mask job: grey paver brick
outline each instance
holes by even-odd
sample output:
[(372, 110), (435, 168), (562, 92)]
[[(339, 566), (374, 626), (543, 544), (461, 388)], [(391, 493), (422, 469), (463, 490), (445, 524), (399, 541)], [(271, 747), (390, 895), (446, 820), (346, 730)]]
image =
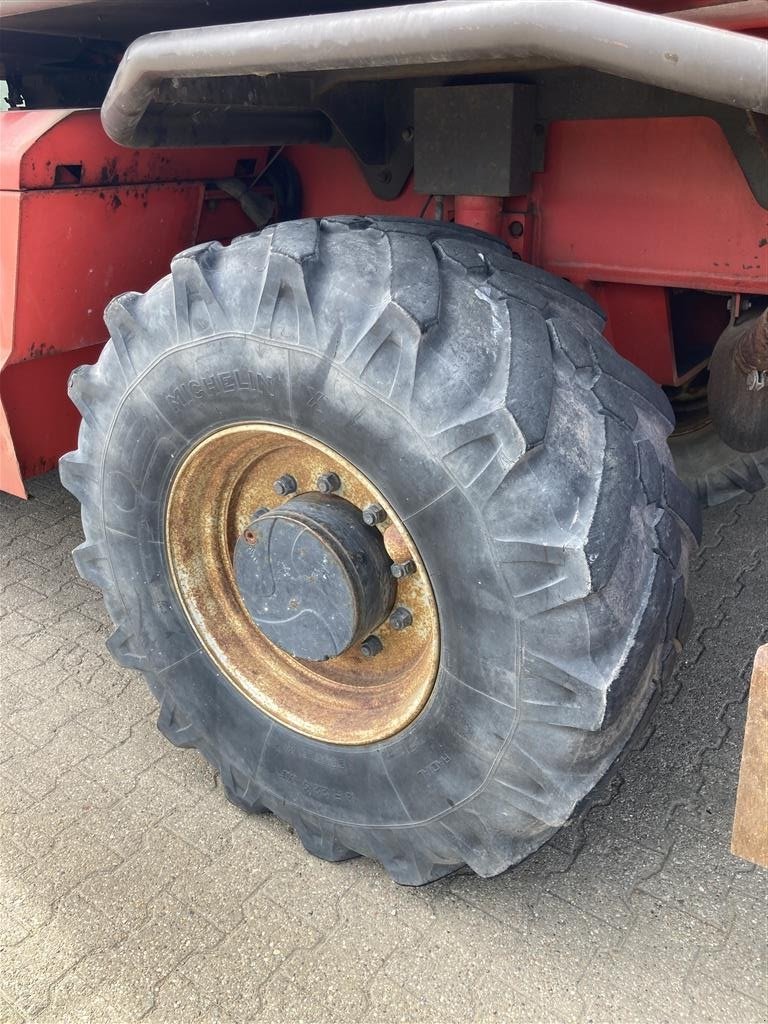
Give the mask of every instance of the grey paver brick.
[(261, 986), (258, 1011), (249, 1019), (260, 1024), (273, 1024), (277, 1021), (301, 1022), (307, 1024), (321, 1021), (325, 1024), (349, 1024), (350, 1018), (345, 1010), (327, 1002), (324, 991), (306, 987), (299, 988), (285, 972), (279, 971)]
[(214, 857), (225, 851), (230, 843), (233, 831), (240, 825), (245, 817), (244, 812), (228, 803), (219, 787), (206, 793), (193, 806), (176, 811), (168, 816), (165, 823), (166, 827), (192, 845)]
[(157, 707), (156, 701), (146, 688), (137, 686), (127, 686), (124, 690), (100, 706), (94, 708), (91, 699), (90, 710), (86, 708), (85, 713), (79, 716), (79, 722), (97, 735), (109, 741), (111, 746), (129, 739), (134, 726), (156, 713)]
[(16, 610), (7, 613), (3, 616), (2, 627), (2, 634), (5, 642), (22, 641), (36, 634), (40, 628), (39, 624), (31, 620)]
[(9, 822), (35, 802), (35, 798), (16, 782), (0, 769), (0, 816), (6, 816), (2, 826), (3, 843), (10, 841), (10, 832), (13, 825)]
[[(702, 1021), (706, 1024), (733, 1024), (762, 1024), (768, 1017), (764, 988), (762, 993), (759, 988), (755, 991), (756, 998), (752, 998), (730, 986), (725, 978), (715, 975), (706, 969), (694, 971), (687, 979), (689, 1007), (688, 1021)], [(727, 1017), (723, 1012), (727, 1006)]]
[(28, 864), (24, 869), (16, 872), (12, 882), (6, 883), (0, 892), (0, 918), (22, 924), (25, 934), (35, 930), (49, 921), (54, 914), (59, 903), (89, 875), (111, 870), (120, 863), (120, 858), (99, 844), (90, 841), (86, 844), (74, 842), (69, 836), (56, 841), (45, 856)]
[(711, 842), (704, 833), (674, 822), (669, 831), (675, 837), (668, 856), (659, 869), (638, 882), (637, 888), (683, 910), (708, 924), (727, 931), (731, 925), (734, 910), (731, 899), (731, 890), (735, 874), (748, 869), (748, 865), (731, 854), (727, 847)]
[[(364, 898), (352, 893), (339, 906), (339, 923), (322, 935), (322, 941), (315, 940), (314, 948), (293, 960), (282, 972), (299, 990), (313, 995), (317, 1007), (315, 1013), (320, 1020), (333, 1012), (348, 1020), (356, 1020), (369, 1009), (367, 990), (372, 979), (378, 971), (381, 961), (390, 955), (401, 934), (409, 929), (401, 919), (394, 934), (390, 920), (372, 913)], [(312, 930), (319, 939), (322, 934)]]
[(735, 912), (750, 913), (756, 906), (762, 912), (768, 905), (768, 871), (752, 865), (751, 871), (737, 873), (734, 877), (731, 887), (730, 898), (730, 905)]
[(62, 902), (50, 922), (33, 932), (19, 944), (0, 951), (0, 971), (5, 992), (13, 1001), (14, 1006), (24, 1014), (33, 1015), (44, 1007), (48, 1000), (50, 987), (76, 965), (78, 961), (90, 951), (112, 940), (115, 934), (114, 923), (77, 895), (70, 895)]
[[(93, 712), (94, 696), (87, 694), (82, 688), (66, 687), (69, 680), (65, 679), (55, 689), (51, 687), (50, 696), (36, 701), (28, 701), (24, 708), (9, 714), (8, 723), (13, 729), (27, 738), (37, 746), (41, 747), (51, 742), (64, 727), (68, 725), (82, 713)], [(73, 728), (88, 724), (81, 721)], [(49, 757), (50, 763), (55, 763), (55, 757)], [(110, 745), (115, 742), (112, 738)], [(69, 763), (76, 763), (74, 759)]]
[(665, 863), (665, 855), (643, 848), (637, 841), (623, 839), (607, 829), (591, 826), (587, 831), (585, 842), (566, 871), (550, 876), (549, 887), (551, 892), (575, 906), (617, 927), (628, 927), (634, 915), (629, 898), (638, 881)]
[[(26, 674), (24, 680), (24, 685), (44, 697), (50, 690), (50, 669), (57, 664), (60, 657), (73, 647), (71, 641), (40, 630), (30, 635), (25, 636), (16, 644), (17, 648), (29, 655), (34, 657), (36, 664), (35, 668)], [(7, 638), (3, 635), (3, 644)]]
[(260, 990), (264, 983), (301, 950), (309, 949), (319, 941), (320, 933), (297, 916), (256, 895), (245, 901), (242, 920), (211, 953), (199, 953), (188, 958), (179, 968), (179, 972), (217, 1006), (225, 1007), (238, 1019), (247, 1019), (258, 1014), (260, 1006)]
[(21, 649), (4, 637), (0, 630), (0, 639), (2, 643), (2, 657), (0, 657), (0, 678), (13, 680), (17, 674), (38, 667), (41, 663), (39, 659), (34, 656), (32, 652)]
[(176, 748), (167, 745), (165, 753), (155, 764), (154, 769), (166, 775), (170, 778), (201, 794), (207, 789), (213, 789), (216, 784), (216, 773), (212, 766), (195, 750), (188, 750)]
[[(20, 765), (25, 764), (29, 758), (36, 750), (38, 745), (7, 723), (0, 723), (0, 764), (6, 765), (12, 776), (18, 776)], [(24, 778), (19, 778), (19, 782), (30, 791), (28, 776), (26, 785)], [(31, 777), (34, 773), (30, 772), (26, 774)], [(18, 758), (20, 763), (14, 763)]]
[(0, 949), (17, 945), (32, 933), (35, 928), (34, 913), (30, 914), (26, 907), (20, 906), (11, 902), (13, 894), (13, 886), (5, 894), (5, 898), (0, 906)]
[(80, 766), (83, 774), (116, 793), (126, 793), (133, 788), (137, 775), (166, 754), (167, 743), (155, 727), (155, 714), (131, 726), (129, 737), (113, 746), (105, 743), (94, 735), (93, 754), (85, 759)]
[(15, 1009), (9, 1001), (0, 995), (0, 1024), (24, 1024), (25, 1017), (19, 1010)]
[(201, 795), (180, 786), (165, 776), (150, 769), (136, 778), (134, 788), (108, 805), (94, 810), (85, 819), (74, 822), (62, 838), (75, 837), (82, 843), (94, 841), (114, 851), (124, 859), (128, 858), (144, 845), (147, 835), (153, 836), (153, 829), (181, 806), (190, 806), (199, 799)]
[(214, 947), (223, 937), (216, 928), (189, 908), (180, 905), (167, 894), (162, 894), (153, 904), (144, 921), (119, 941), (108, 948), (92, 952), (78, 963), (76, 971), (105, 1004), (128, 1020), (137, 1020), (153, 1007), (155, 990), (167, 975), (199, 950)]
[[(236, 1019), (206, 998), (190, 981), (174, 972), (161, 983), (155, 996), (152, 1008), (142, 1019), (143, 1024), (237, 1024)], [(290, 1018), (275, 1017), (274, 1020), (289, 1020)]]
[(49, 850), (58, 835), (75, 821), (85, 820), (90, 812), (115, 800), (113, 795), (96, 783), (85, 778), (74, 768), (65, 771), (60, 775), (56, 786), (37, 801), (27, 796), (26, 802), (15, 808), (16, 813), (10, 818), (7, 826), (9, 838), (33, 856), (41, 856)]
[(17, 878), (21, 876), (34, 861), (30, 855), (11, 842), (7, 835), (2, 834), (2, 856), (0, 856), (0, 896), (4, 887), (10, 884)]
[(753, 906), (748, 912), (735, 914), (730, 934), (720, 946), (701, 950), (697, 958), (693, 975), (694, 983), (699, 976), (706, 976), (712, 979), (720, 979), (732, 988), (760, 1004), (763, 1011), (768, 1013), (768, 921), (764, 907)]
[(174, 836), (160, 828), (155, 828), (145, 844), (114, 871), (86, 877), (77, 890), (82, 897), (98, 908), (104, 917), (122, 921), (131, 926), (135, 926), (144, 919), (154, 903), (176, 878), (188, 871), (194, 871), (206, 858)]
[[(691, 998), (686, 988), (686, 975), (689, 965), (668, 959), (664, 952), (650, 949), (639, 953), (614, 955), (606, 961), (596, 964), (594, 969), (581, 982), (586, 1001), (585, 1020), (594, 1024), (646, 1024), (650, 1021), (666, 1024), (670, 1022), (698, 1022), (699, 1018), (691, 1014)], [(723, 1017), (718, 1024), (726, 1024), (727, 1017)]]
[[(65, 720), (42, 745), (38, 746), (26, 739), (14, 750), (13, 757), (6, 767), (26, 790), (36, 796), (43, 796), (55, 787), (63, 771), (94, 756), (94, 752), (101, 753), (111, 749), (110, 743), (96, 736), (78, 723)], [(12, 735), (19, 735), (14, 729)]]
[(4, 616), (14, 610), (25, 611), (28, 615), (30, 608), (40, 602), (41, 594), (38, 590), (31, 588), (28, 583), (14, 582), (0, 591), (0, 616)]
[[(297, 850), (294, 837), (288, 835), (286, 825), (271, 817), (257, 835), (248, 821), (240, 824), (231, 834), (231, 841), (226, 851), (210, 861), (201, 862), (193, 869), (186, 871), (174, 881), (171, 891), (186, 905), (198, 910), (224, 931), (229, 931), (243, 920), (243, 903), (259, 889), (276, 903), (301, 914), (305, 900), (296, 900), (296, 870), (300, 865), (301, 853)], [(324, 917), (321, 909), (318, 916)]]
[[(272, 871), (259, 890), (260, 896), (267, 898), (284, 909), (300, 915), (307, 922), (324, 933), (340, 925), (342, 905), (356, 882), (355, 871), (357, 865), (353, 860), (340, 864), (330, 864), (326, 862), (313, 863), (311, 873), (306, 868), (301, 851), (296, 848), (295, 836), (289, 847), (286, 843), (286, 869)], [(304, 876), (312, 884), (302, 887), (300, 883)], [(387, 912), (391, 915), (394, 908), (391, 904)]]
[(121, 1014), (120, 1009), (111, 1006), (89, 985), (85, 983), (74, 968), (72, 972), (67, 973), (60, 981), (52, 986), (48, 1002), (34, 1017), (35, 1024), (102, 1024), (127, 1024), (127, 1018)]

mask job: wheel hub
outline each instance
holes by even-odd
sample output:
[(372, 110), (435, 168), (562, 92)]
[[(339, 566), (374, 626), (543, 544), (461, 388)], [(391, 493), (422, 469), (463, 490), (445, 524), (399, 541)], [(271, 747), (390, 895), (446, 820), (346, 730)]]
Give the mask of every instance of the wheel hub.
[(372, 743), (396, 734), (416, 718), (431, 694), (439, 662), (439, 622), (428, 573), (411, 536), (385, 497), (353, 464), (313, 437), (293, 429), (257, 422), (243, 422), (214, 431), (185, 453), (174, 476), (165, 506), (165, 552), (178, 601), (201, 645), (230, 684), (271, 717), (301, 734), (331, 743), (354, 745)]
[(259, 513), (235, 544), (234, 571), (241, 598), (253, 621), (272, 642), (294, 657), (323, 662), (339, 655), (366, 637), (383, 622), (392, 607), (396, 590), (381, 532), (364, 524), (359, 509), (340, 497), (309, 492), (290, 499), (276, 509)]

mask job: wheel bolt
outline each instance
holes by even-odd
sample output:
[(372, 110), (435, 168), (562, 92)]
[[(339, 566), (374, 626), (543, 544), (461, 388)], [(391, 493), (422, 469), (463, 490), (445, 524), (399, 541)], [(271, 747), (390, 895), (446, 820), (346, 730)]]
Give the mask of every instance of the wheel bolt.
[(392, 629), (398, 631), (408, 628), (413, 623), (413, 616), (409, 609), (403, 606), (395, 608), (389, 618), (389, 624)]
[(377, 635), (371, 635), (363, 641), (360, 648), (361, 652), (364, 657), (374, 657), (381, 653), (383, 649), (383, 644)]
[(297, 489), (297, 483), (294, 477), (289, 474), (284, 474), (275, 481), (273, 487), (275, 493), (282, 496), (294, 493)]
[(245, 541), (250, 545), (256, 544), (257, 538), (255, 532), (250, 529), (246, 529), (243, 534)]
[(414, 561), (410, 559), (401, 563), (394, 563), (391, 567), (391, 573), (394, 578), (398, 580), (402, 579), (412, 574), (416, 571), (416, 565)]
[(387, 518), (387, 514), (384, 508), (379, 503), (372, 503), (362, 509), (362, 518), (364, 523), (370, 527), (383, 522)]
[(333, 472), (329, 472), (318, 477), (317, 482), (317, 488), (321, 493), (330, 494), (340, 489), (341, 485), (341, 481), (338, 475)]

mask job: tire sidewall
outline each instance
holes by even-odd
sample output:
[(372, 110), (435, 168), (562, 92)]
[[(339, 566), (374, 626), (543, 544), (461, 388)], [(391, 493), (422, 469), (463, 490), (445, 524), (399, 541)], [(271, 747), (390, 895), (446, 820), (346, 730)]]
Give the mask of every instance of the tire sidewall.
[[(221, 762), (271, 795), (267, 803), (296, 806), (323, 818), (349, 825), (395, 827), (430, 821), (470, 799), (483, 784), (516, 729), (516, 672), (520, 657), (520, 635), (480, 512), (405, 414), (321, 353), (259, 337), (227, 334), (171, 346), (140, 375), (121, 399), (105, 443), (100, 504), (114, 581), (145, 652), (146, 668)], [(257, 420), (302, 430), (338, 452), (371, 479), (406, 524), (431, 577), (441, 626), (441, 661), (432, 697), (418, 718), (395, 737), (366, 747), (347, 747), (310, 740), (270, 718), (226, 680), (202, 648), (181, 607), (171, 581), (164, 548), (165, 506), (176, 468), (195, 444), (219, 428)]]

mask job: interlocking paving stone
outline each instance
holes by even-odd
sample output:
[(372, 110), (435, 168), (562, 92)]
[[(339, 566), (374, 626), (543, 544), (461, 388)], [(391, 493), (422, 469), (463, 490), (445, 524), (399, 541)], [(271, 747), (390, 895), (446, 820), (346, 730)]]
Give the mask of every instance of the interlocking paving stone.
[(321, 933), (298, 916), (286, 911), (258, 894), (245, 900), (242, 921), (232, 929), (213, 952), (192, 954), (178, 970), (216, 1005), (229, 1010), (239, 1020), (246, 1020), (258, 1014), (261, 1006), (260, 989), (292, 957), (311, 950), (321, 940)]
[(633, 742), (590, 810), (518, 868), (488, 881), (464, 873), (418, 890), (396, 887), (377, 864), (360, 859), (334, 865), (310, 858), (288, 826), (268, 815), (248, 817), (225, 801), (215, 770), (194, 751), (171, 748), (154, 729), (155, 705), (138, 674), (114, 665), (103, 645), (111, 629), (97, 592), (77, 578), (68, 550), (81, 540), (78, 506), (50, 473), (30, 483), (34, 499), (27, 504), (0, 494), (0, 974), (0, 1024), (277, 1024), (412, 1024), (486, 1024), (490, 1022), (762, 1024), (768, 1019), (768, 965), (765, 958), (768, 873), (731, 856), (729, 846), (751, 661), (766, 627), (768, 494), (757, 495), (705, 512), (705, 536), (690, 583), (696, 618), (690, 640), (652, 722)]
[[(172, 972), (158, 987), (152, 1008), (141, 1020), (145, 1024), (236, 1024), (236, 1018), (216, 1006), (200, 992), (198, 988), (186, 979)], [(275, 1020), (289, 1020), (278, 1016)]]

